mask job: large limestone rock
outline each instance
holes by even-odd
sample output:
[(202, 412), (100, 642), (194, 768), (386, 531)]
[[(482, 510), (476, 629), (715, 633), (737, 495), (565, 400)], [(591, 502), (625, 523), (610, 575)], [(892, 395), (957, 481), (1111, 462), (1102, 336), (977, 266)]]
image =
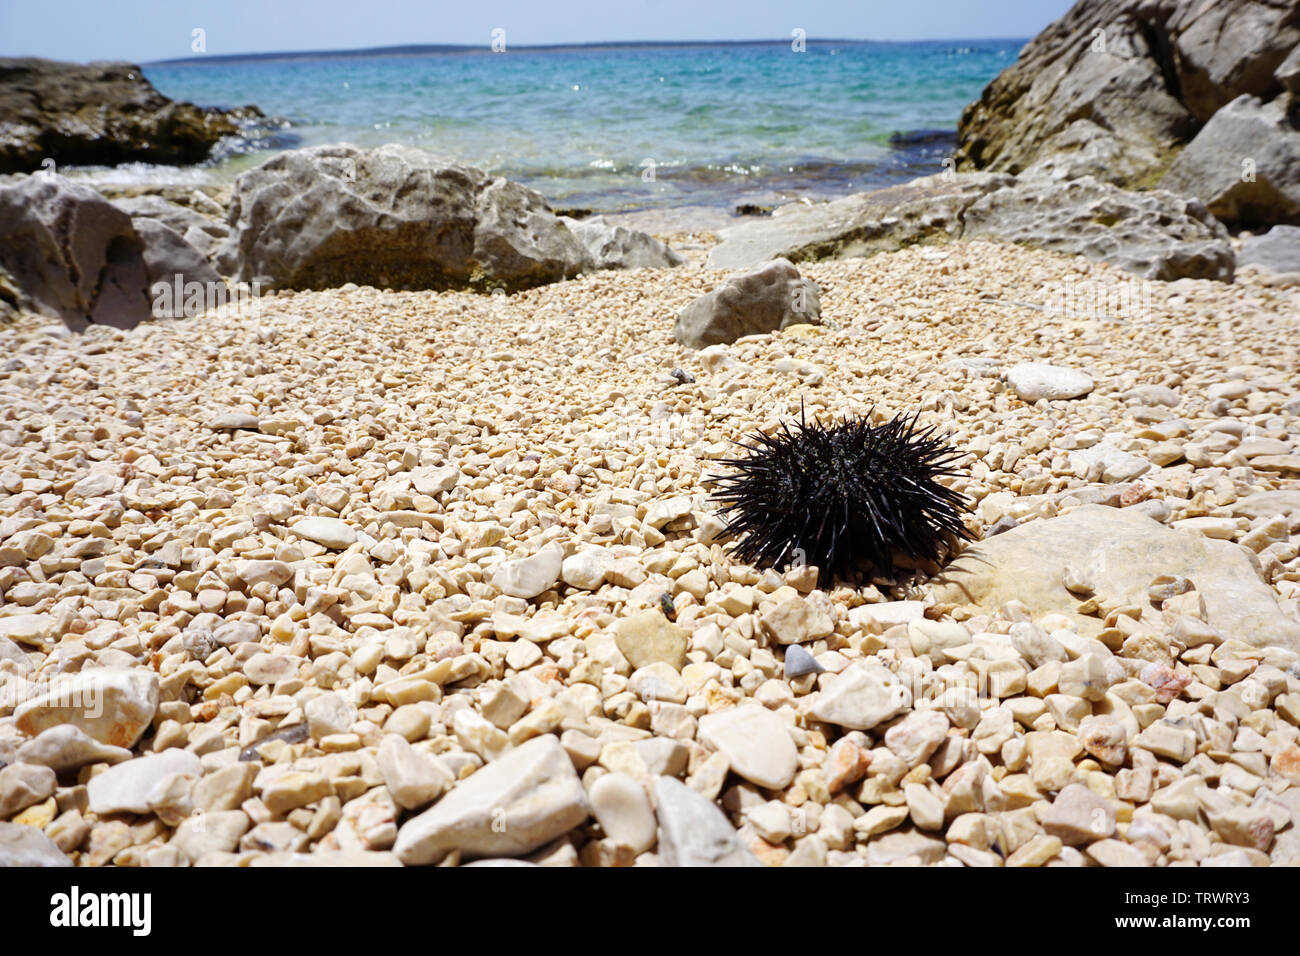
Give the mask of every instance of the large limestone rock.
[[(176, 231), (155, 218), (132, 216), (94, 191), (56, 175), (37, 173), (0, 188), (0, 301), (60, 318), (71, 330), (82, 331), (92, 322), (129, 329), (150, 316), (177, 317), (201, 311), (225, 285), (201, 252)], [(161, 308), (158, 283), (179, 289), (201, 290), (182, 301), (179, 295), (169, 295)]]
[(97, 62), (84, 65), (31, 58), (0, 60), (0, 173), (40, 170), (45, 159), (60, 165), (116, 165), (129, 162), (192, 164), (208, 159), (215, 145), (225, 137), (239, 135), (245, 127), (263, 117), (259, 110), (250, 106), (235, 110), (210, 109), (168, 99), (151, 85), (137, 65), (118, 62)]
[(1182, 101), (1197, 120), (1204, 122), (1241, 94), (1270, 99), (1285, 85), (1286, 62), (1294, 62), (1295, 51), (1300, 44), (1300, 10), (1292, 3), (1275, 0), (1216, 0), (1212, 3), (1184, 0), (1176, 3), (1160, 4), (1138, 3), (1139, 16), (1149, 16), (1151, 24), (1160, 24), (1161, 7), (1169, 12), (1165, 27), (1169, 36), (1176, 81)]
[(154, 220), (174, 231), (205, 256), (215, 251), (217, 245), (229, 236), (230, 229), (225, 223), (192, 208), (173, 202), (158, 194), (142, 194), (111, 199), (113, 204), (129, 214), (133, 221)]
[(143, 243), (129, 216), (91, 189), (72, 183), (60, 176), (39, 173), (0, 189), (0, 271), (6, 272), (18, 289), (18, 306), (60, 318), (71, 330), (82, 331), (90, 322), (128, 329), (149, 317), (148, 276)]
[(685, 259), (661, 241), (648, 234), (619, 225), (611, 225), (598, 216), (580, 220), (561, 216), (560, 220), (583, 244), (597, 269), (672, 268), (682, 264)]
[(1293, 118), (1300, 109), (1300, 103), (1291, 97), (1280, 96), (1268, 103), (1244, 94), (1217, 111), (1173, 163), (1161, 181), (1160, 187), (1202, 199), (1212, 213), (1225, 222), (1251, 227), (1280, 223), (1300, 223), (1300, 127)]
[(1285, 274), (1300, 275), (1300, 226), (1278, 225), (1262, 235), (1252, 236), (1243, 240), (1237, 256), (1238, 264), (1243, 267), (1251, 266), (1263, 272), (1278, 275)]
[(320, 289), (349, 283), (411, 289), (474, 288), (484, 290), (526, 288), (571, 277), (592, 266), (586, 248), (551, 211), (539, 193), (471, 167), (446, 162), (418, 149), (391, 144), (367, 151), (346, 144), (284, 152), (238, 177), (230, 207), (231, 238), (219, 249), (216, 261), (222, 272), (247, 282), (259, 281), (267, 288)]
[(1168, 528), (1132, 510), (1088, 504), (1060, 517), (1031, 521), (969, 547), (945, 567), (932, 591), (937, 604), (974, 604), (992, 611), (1013, 599), (1024, 603), (1035, 617), (1057, 612), (1071, 615), (1080, 634), (1094, 635), (1100, 631), (1100, 618), (1076, 613), (1081, 600), (1067, 591), (1063, 582), (1067, 565), (1082, 573), (1100, 596), (1110, 603), (1153, 607), (1146, 592), (1155, 576), (1166, 574), (1190, 578), (1205, 601), (1208, 623), (1226, 636), (1256, 645), (1276, 645), (1300, 651), (1300, 625), (1284, 616), (1271, 592), (1240, 545)]
[(680, 344), (697, 349), (711, 345), (731, 343), (744, 336), (769, 332), (797, 324), (817, 324), (821, 321), (818, 289), (815, 283), (801, 278), (797, 269), (786, 259), (777, 259), (754, 270), (729, 278), (723, 286), (698, 298), (681, 311), (674, 326), (674, 338)]
[(659, 825), (658, 855), (662, 865), (672, 867), (722, 867), (763, 865), (744, 846), (725, 815), (714, 803), (674, 778), (660, 775), (655, 781), (654, 793)]
[(751, 267), (756, 257), (777, 253), (794, 261), (861, 256), (917, 244), (943, 244), (958, 239), (980, 238), (1011, 242), (1110, 263), (1150, 279), (1173, 279), (1186, 277), (1230, 280), (1233, 274), (1234, 258), (1226, 231), (1199, 202), (1161, 191), (1138, 194), (1090, 177), (1073, 180), (977, 173), (926, 177), (907, 184), (817, 205), (794, 204), (780, 209), (773, 216), (722, 231), (723, 241), (710, 253), (710, 267)]
[(1091, 175), (1130, 187), (1150, 185), (1160, 177), (1178, 151), (1217, 110), (1244, 93), (1270, 100), (1284, 89), (1287, 57), (1300, 41), (1300, 19), (1293, 4), (1256, 0), (1167, 0), (1082, 0), (1025, 46), (1016, 63), (1004, 70), (964, 112), (959, 126), (958, 167), (1019, 173), (1033, 167), (1059, 170), (1072, 177)]
[(568, 755), (555, 736), (545, 734), (507, 752), (459, 784), (430, 809), (402, 825), (393, 852), (406, 865), (433, 864), (455, 849), (467, 857), (520, 856), (580, 825), (590, 815), (586, 795)]
[[(1131, 186), (1149, 178), (1189, 136), (1195, 119), (1169, 89), (1163, 69), (1159, 39), (1148, 36), (1131, 0), (1081, 0), (1062, 18), (1049, 25), (1022, 50), (1017, 62), (1003, 71), (963, 113), (959, 126), (958, 168), (1021, 173), (1041, 156), (1061, 151), (1076, 152), (1079, 144), (1101, 139), (1112, 140), (1105, 153), (1132, 158), (1109, 173), (1118, 182)], [(1109, 175), (1099, 162), (1084, 168), (1090, 175)], [(1080, 118), (1089, 124), (1086, 130), (1070, 129)]]

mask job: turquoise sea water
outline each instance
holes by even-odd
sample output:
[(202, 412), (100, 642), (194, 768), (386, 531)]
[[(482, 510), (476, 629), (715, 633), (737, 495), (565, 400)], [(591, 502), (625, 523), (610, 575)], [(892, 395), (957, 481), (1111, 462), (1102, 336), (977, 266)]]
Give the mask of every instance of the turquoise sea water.
[[(809, 41), (805, 53), (792, 52), (790, 43), (548, 49), (214, 61), (148, 65), (144, 72), (165, 95), (206, 105), (233, 106), (250, 103), (290, 123), (267, 143), (275, 148), (344, 141), (366, 146), (397, 142), (418, 146), (523, 182), (542, 192), (556, 206), (612, 211), (697, 204), (723, 206), (835, 196), (942, 170), (961, 111), (1018, 54), (1022, 40), (898, 43)], [(265, 148), (215, 162), (203, 175), (222, 180), (267, 156)]]

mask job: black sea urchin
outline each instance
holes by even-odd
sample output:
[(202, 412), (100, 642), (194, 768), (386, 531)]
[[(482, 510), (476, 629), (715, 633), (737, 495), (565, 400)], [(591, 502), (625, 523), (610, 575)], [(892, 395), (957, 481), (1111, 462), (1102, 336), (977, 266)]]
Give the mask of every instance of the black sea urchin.
[(964, 498), (935, 479), (958, 473), (950, 467), (963, 456), (935, 435), (935, 426), (918, 427), (916, 415), (897, 417), (875, 426), (867, 416), (828, 425), (804, 420), (802, 414), (797, 424), (785, 423), (773, 437), (756, 432), (748, 443), (737, 443), (751, 451), (747, 457), (720, 461), (736, 469), (736, 474), (708, 477), (707, 481), (721, 487), (714, 497), (725, 504), (721, 513), (730, 531), (741, 537), (735, 553), (744, 561), (780, 567), (790, 562), (816, 565), (824, 583), (853, 569), (861, 562), (869, 562), (880, 575), (892, 576), (895, 554), (935, 561), (946, 536), (969, 537), (960, 515), (966, 508)]

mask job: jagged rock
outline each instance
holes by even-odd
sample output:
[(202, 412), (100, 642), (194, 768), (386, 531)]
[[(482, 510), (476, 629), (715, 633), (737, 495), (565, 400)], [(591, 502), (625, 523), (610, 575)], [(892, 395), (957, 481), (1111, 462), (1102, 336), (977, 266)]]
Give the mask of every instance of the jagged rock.
[(173, 101), (151, 86), (137, 65), (118, 62), (98, 62), (84, 65), (31, 58), (0, 58), (0, 173), (35, 171), (51, 158), (58, 165), (116, 165), (129, 162), (192, 164), (206, 160), (220, 139), (240, 134), (242, 127), (263, 117), (260, 111), (250, 106), (235, 110), (201, 108), (190, 103)]
[(92, 778), (86, 786), (90, 809), (101, 816), (120, 812), (143, 813), (149, 812), (156, 788), (161, 781), (174, 773), (197, 779), (204, 774), (199, 758), (190, 751), (173, 748), (122, 762)]
[(850, 729), (869, 730), (906, 710), (912, 703), (912, 692), (882, 663), (873, 657), (854, 663), (829, 679), (809, 709), (809, 713), (817, 720)]
[(1292, 49), (1290, 53), (1274, 72), (1274, 76), (1287, 91), (1293, 94), (1300, 93), (1300, 44)]
[(197, 314), (205, 310), (209, 302), (225, 301), (225, 284), (204, 255), (172, 228), (154, 219), (138, 218), (131, 220), (144, 245), (143, 253), (148, 279), (152, 314), (157, 318), (178, 318)]
[(592, 265), (586, 249), (550, 210), (539, 193), (468, 166), (446, 162), (418, 149), (391, 144), (366, 151), (346, 144), (285, 151), (237, 179), (228, 217), (233, 233), (217, 252), (217, 266), (224, 274), (269, 288), (320, 289), (347, 284), (416, 289), (474, 288), (484, 290), (526, 288), (575, 276)]
[(747, 335), (770, 332), (796, 324), (820, 324), (820, 307), (817, 285), (810, 280), (802, 279), (797, 270), (787, 259), (777, 259), (752, 271), (730, 277), (723, 286), (694, 300), (677, 317), (673, 334), (678, 343), (697, 349), (712, 345), (729, 343)]
[(789, 785), (798, 769), (797, 749), (784, 721), (772, 711), (760, 705), (746, 704), (702, 716), (699, 720), (699, 741), (728, 757), (733, 772), (765, 789), (780, 790)]
[(1165, 27), (1169, 35), (1170, 55), (1163, 65), (1166, 71), (1172, 68), (1182, 100), (1195, 118), (1205, 122), (1237, 97), (1247, 95), (1270, 99), (1280, 91), (1284, 67), (1300, 43), (1300, 10), (1292, 3), (1269, 0), (1217, 0), (1213, 3), (1184, 2), (1158, 5), (1138, 2), (1139, 15), (1151, 16), (1156, 24), (1164, 8), (1169, 18)]
[(1130, 0), (1081, 0), (1063, 17), (1048, 26), (1023, 49), (1016, 63), (1004, 70), (964, 112), (959, 127), (958, 168), (1018, 173), (1032, 168), (1075, 176), (1088, 175), (1129, 187), (1147, 186), (1157, 180), (1200, 125), (1242, 93), (1272, 100), (1284, 88), (1284, 62), (1300, 40), (1300, 20), (1293, 5), (1262, 0), (1217, 0), (1213, 3)]
[(59, 176), (40, 173), (0, 189), (0, 269), (8, 273), (20, 294), (18, 306), (60, 318), (72, 331), (82, 331), (90, 322), (128, 329), (149, 317), (148, 275), (143, 243), (129, 216), (89, 188), (75, 184)]
[(1161, 181), (1162, 188), (1200, 198), (1220, 221), (1250, 227), (1280, 223), (1300, 223), (1300, 129), (1292, 117), (1300, 106), (1291, 97), (1279, 97), (1266, 103), (1245, 94), (1216, 112), (1175, 160)]
[(607, 223), (600, 217), (578, 220), (560, 216), (560, 220), (583, 244), (597, 269), (671, 268), (682, 264), (686, 260), (665, 244), (646, 233)]
[[(959, 126), (957, 168), (1020, 173), (1040, 158), (1080, 142), (1113, 139), (1101, 156), (1123, 156), (1127, 161), (1117, 168), (1106, 168), (1102, 162), (1090, 163), (1080, 171), (1131, 186), (1150, 176), (1190, 134), (1195, 121), (1188, 110), (1168, 89), (1162, 63), (1163, 52), (1149, 37), (1133, 10), (1139, 5), (1131, 0), (1083, 0), (1027, 44), (1017, 61), (994, 79), (976, 102), (965, 108)], [(1070, 128), (1080, 117), (1089, 123), (1085, 136)]]

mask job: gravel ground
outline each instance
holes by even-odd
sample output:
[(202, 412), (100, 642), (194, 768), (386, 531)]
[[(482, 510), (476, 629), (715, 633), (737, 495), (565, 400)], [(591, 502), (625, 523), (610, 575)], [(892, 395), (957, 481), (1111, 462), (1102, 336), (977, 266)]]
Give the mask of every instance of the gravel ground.
[[(460, 862), (522, 858), (555, 866), (754, 862), (770, 865), (1253, 865), (1300, 861), (1300, 653), (1300, 472), (1296, 336), (1300, 291), (1255, 281), (1144, 283), (1086, 261), (982, 242), (801, 267), (820, 286), (823, 322), (691, 353), (671, 339), (675, 313), (724, 277), (701, 267), (711, 236), (671, 236), (689, 259), (679, 270), (602, 273), (508, 297), (353, 289), (268, 296), (252, 316), (226, 313), (76, 337), (30, 317), (0, 331), (0, 763), (0, 855), (91, 865)], [(1080, 565), (1065, 573), (1079, 607), (1046, 614), (1030, 594), (992, 606), (940, 594), (930, 566), (901, 579), (817, 587), (813, 569), (762, 570), (735, 563), (701, 481), (744, 434), (799, 416), (919, 411), (972, 455), (953, 485), (972, 499), (972, 534), (1048, 527), (1070, 513), (1143, 515), (1197, 555), (1206, 539), (1251, 568), (1250, 601), (1266, 603), (1270, 623), (1231, 634), (1215, 623), (1219, 565), (1123, 567), (1150, 600), (1112, 600)], [(1075, 379), (1092, 387), (1076, 398), (1034, 401), (1035, 390)], [(1033, 545), (1068, 563), (1071, 542)]]

